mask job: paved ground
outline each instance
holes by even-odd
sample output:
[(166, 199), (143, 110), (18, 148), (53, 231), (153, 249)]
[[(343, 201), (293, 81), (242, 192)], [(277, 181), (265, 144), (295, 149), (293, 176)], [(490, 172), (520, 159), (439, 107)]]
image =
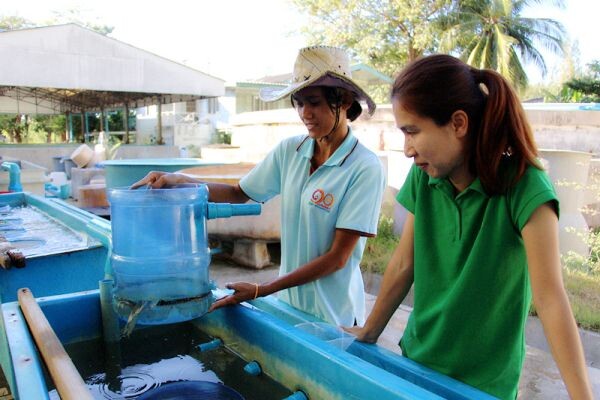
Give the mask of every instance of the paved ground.
[[(520, 382), (520, 389), (518, 399), (527, 400), (560, 400), (569, 398), (552, 357), (549, 353), (532, 346), (527, 346), (527, 354)], [(220, 288), (228, 282), (234, 282), (239, 280), (251, 282), (265, 282), (277, 276), (278, 268), (277, 264), (258, 270), (250, 269), (238, 266), (227, 260), (223, 258), (213, 260), (210, 271), (210, 276)], [(401, 305), (392, 318), (379, 340), (378, 344), (390, 350), (400, 354), (400, 350), (397, 344), (403, 332), (412, 309), (408, 306)], [(598, 364), (590, 364), (589, 371), (595, 396), (600, 400), (600, 369), (596, 368)], [(377, 297), (368, 294), (367, 301), (367, 311), (371, 309)]]

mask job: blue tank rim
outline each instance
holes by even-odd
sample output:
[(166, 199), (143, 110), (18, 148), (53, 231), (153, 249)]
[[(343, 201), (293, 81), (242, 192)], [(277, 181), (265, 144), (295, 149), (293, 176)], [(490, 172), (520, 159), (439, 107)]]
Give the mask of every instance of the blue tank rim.
[(109, 160), (103, 161), (98, 164), (112, 166), (145, 166), (149, 165), (166, 166), (191, 166), (214, 165), (219, 165), (223, 162), (217, 162), (204, 160), (193, 158), (140, 158), (136, 159), (129, 159)]

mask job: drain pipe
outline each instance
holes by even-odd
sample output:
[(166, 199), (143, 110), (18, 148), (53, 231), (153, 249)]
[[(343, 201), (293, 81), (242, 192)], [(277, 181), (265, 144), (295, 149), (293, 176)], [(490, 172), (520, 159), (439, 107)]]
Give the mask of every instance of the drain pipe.
[(107, 252), (105, 264), (104, 269), (104, 280), (109, 280), (113, 282), (114, 284), (114, 279), (112, 265), (111, 258), (112, 260), (112, 243), (110, 239), (109, 242), (107, 246)]
[(290, 395), (282, 400), (309, 400), (308, 396), (303, 392), (299, 390)]
[(23, 190), (21, 183), (20, 172), (20, 168), (16, 163), (10, 162), (3, 162), (0, 165), (1, 169), (9, 172), (9, 180), (8, 191), (13, 192), (22, 192)]
[(113, 387), (120, 390), (119, 386), (120, 382), (118, 378), (121, 374), (121, 362), (120, 331), (119, 320), (116, 312), (113, 307), (113, 291), (114, 283), (111, 260), (112, 250), (112, 246), (110, 242), (107, 248), (107, 254), (104, 271), (105, 275), (103, 279), (99, 281), (99, 287), (104, 345), (106, 354), (105, 363), (106, 376), (109, 387)]
[(104, 339), (105, 343), (109, 343), (118, 342), (120, 339), (120, 333), (118, 317), (112, 306), (113, 293), (112, 293), (114, 282), (112, 279), (104, 279), (99, 282), (100, 299), (102, 319)]
[(223, 343), (221, 339), (216, 338), (211, 341), (198, 345), (197, 347), (199, 351), (204, 352), (212, 350), (218, 348), (223, 345)]
[(99, 287), (101, 307), (103, 330), (105, 344), (119, 342), (120, 338), (120, 330), (118, 317), (113, 307), (113, 295), (114, 281), (111, 261), (112, 251), (112, 246), (110, 242), (107, 248), (107, 253), (104, 271), (104, 279), (99, 281)]
[(262, 369), (260, 365), (257, 361), (252, 361), (247, 364), (243, 368), (246, 373), (253, 376), (258, 376), (262, 373)]

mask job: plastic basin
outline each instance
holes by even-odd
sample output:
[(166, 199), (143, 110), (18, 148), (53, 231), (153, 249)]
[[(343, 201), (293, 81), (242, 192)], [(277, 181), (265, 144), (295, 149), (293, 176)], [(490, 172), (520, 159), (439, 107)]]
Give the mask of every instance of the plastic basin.
[(193, 158), (166, 158), (164, 159), (134, 159), (112, 160), (104, 161), (100, 164), (105, 168), (106, 185), (107, 189), (111, 188), (128, 186), (143, 178), (146, 174), (152, 171), (158, 171), (173, 172), (188, 168), (215, 165), (221, 164)]

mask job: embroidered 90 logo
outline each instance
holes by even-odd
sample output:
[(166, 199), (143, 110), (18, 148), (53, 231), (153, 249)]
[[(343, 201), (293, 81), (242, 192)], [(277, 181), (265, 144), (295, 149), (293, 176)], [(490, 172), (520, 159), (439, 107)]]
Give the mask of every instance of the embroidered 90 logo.
[(325, 193), (322, 189), (316, 189), (312, 194), (311, 199), (311, 203), (316, 206), (325, 210), (329, 211), (334, 203), (334, 198), (333, 194), (329, 193)]

